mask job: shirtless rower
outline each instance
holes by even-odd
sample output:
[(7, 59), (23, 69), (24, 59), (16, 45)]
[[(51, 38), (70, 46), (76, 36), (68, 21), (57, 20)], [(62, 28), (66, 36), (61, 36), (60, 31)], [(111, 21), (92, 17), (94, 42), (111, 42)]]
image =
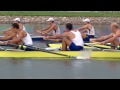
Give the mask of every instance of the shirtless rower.
[(36, 30), (39, 34), (44, 35), (51, 35), (60, 34), (60, 29), (58, 25), (56, 24), (54, 19), (52, 18), (50, 18), (46, 21), (48, 21), (49, 25), (47, 28), (39, 30)]
[(43, 39), (54, 38), (62, 38), (62, 50), (65, 51), (67, 50), (67, 46), (69, 46), (69, 49), (73, 51), (76, 51), (83, 50), (84, 42), (83, 43), (83, 38), (81, 37), (85, 37), (83, 33), (82, 35), (78, 30), (73, 30), (73, 25), (71, 23), (67, 23), (66, 26), (66, 28), (67, 32), (65, 32), (62, 34), (57, 34), (53, 36), (48, 36)]
[(32, 46), (33, 44), (32, 40), (30, 36), (26, 31), (19, 29), (19, 25), (17, 23), (13, 23), (12, 26), (11, 31), (12, 29), (12, 33), (13, 32), (17, 35), (11, 39), (13, 40), (4, 41), (4, 44), (11, 43), (21, 45)]
[(102, 37), (91, 40), (91, 42), (100, 42), (100, 44), (112, 43), (111, 44), (111, 45), (115, 45), (116, 46), (120, 44), (120, 30), (118, 24), (114, 22), (112, 22), (110, 26), (111, 30), (111, 34), (104, 36), (102, 36)]

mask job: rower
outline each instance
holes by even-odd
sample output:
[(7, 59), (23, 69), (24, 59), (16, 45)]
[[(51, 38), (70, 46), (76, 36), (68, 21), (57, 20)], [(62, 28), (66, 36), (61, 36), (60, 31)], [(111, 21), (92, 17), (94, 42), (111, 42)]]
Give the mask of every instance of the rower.
[(75, 51), (83, 50), (84, 43), (82, 37), (84, 37), (83, 34), (82, 34), (77, 30), (73, 30), (73, 25), (71, 23), (67, 23), (66, 26), (66, 28), (67, 32), (65, 32), (62, 34), (57, 34), (53, 36), (49, 36), (43, 39), (54, 38), (62, 38), (62, 50), (65, 51), (67, 50), (67, 47), (68, 45), (70, 50)]
[(47, 28), (39, 30), (35, 30), (40, 34), (45, 35), (51, 35), (60, 34), (60, 29), (58, 25), (56, 24), (54, 19), (52, 18), (50, 18), (46, 21), (50, 24), (49, 25)]
[(90, 24), (90, 20), (87, 18), (83, 20), (84, 24), (83, 26), (77, 29), (78, 30), (80, 31), (83, 30), (83, 34), (84, 32), (87, 36), (87, 38), (84, 38), (84, 41), (88, 41), (88, 38), (95, 38), (95, 31), (93, 25)]
[[(100, 44), (112, 43), (111, 44), (111, 45), (115, 45), (116, 46), (120, 45), (120, 29), (117, 23), (113, 22), (112, 22), (110, 26), (111, 30), (111, 34), (104, 36), (102, 36), (102, 37), (91, 40), (91, 42), (100, 42)], [(113, 48), (113, 47), (112, 46), (112, 48)]]
[(19, 29), (19, 25), (17, 23), (13, 23), (12, 25), (12, 29), (11, 30), (16, 34), (15, 38), (14, 36), (12, 40), (4, 41), (5, 44), (10, 43), (15, 44), (28, 46), (32, 46), (33, 44), (32, 40), (30, 36), (26, 31)]
[(25, 30), (26, 32), (26, 30), (25, 26), (21, 23), (20, 18), (16, 18), (12, 21), (15, 21), (12, 23), (18, 23), (20, 30)]
[(0, 37), (0, 41), (6, 41), (11, 39), (17, 35), (12, 31), (10, 30), (11, 31), (7, 31), (7, 33), (2, 37)]
[[(20, 29), (21, 30), (25, 30), (26, 32), (26, 30), (25, 26), (21, 23), (20, 18), (15, 18), (13, 21), (13, 23), (17, 23), (19, 25)], [(11, 27), (6, 30), (3, 30), (1, 33), (5, 35), (5, 34), (9, 34), (8, 30), (9, 32), (11, 29)]]
[[(62, 37), (58, 37), (57, 34), (55, 35), (50, 36), (46, 36), (42, 39), (47, 40), (51, 39), (50, 40), (52, 39), (52, 41), (59, 42), (63, 41), (62, 40)], [(81, 32), (80, 32), (82, 36), (83, 40), (84, 41), (88, 43), (92, 40), (85, 34)], [(67, 29), (62, 31), (64, 32), (62, 33), (69, 32), (69, 30)]]

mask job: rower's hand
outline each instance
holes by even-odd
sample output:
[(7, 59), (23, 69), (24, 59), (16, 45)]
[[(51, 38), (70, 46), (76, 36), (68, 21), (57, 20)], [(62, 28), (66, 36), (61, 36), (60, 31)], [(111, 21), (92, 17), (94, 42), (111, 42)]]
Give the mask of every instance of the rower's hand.
[(7, 31), (1, 31), (0, 33), (3, 34), (7, 34)]
[(55, 42), (60, 42), (61, 40), (60, 39), (56, 39)]
[(100, 42), (98, 43), (97, 41), (98, 44), (102, 45), (106, 44), (104, 42)]
[(3, 41), (5, 42), (0, 42), (0, 44), (5, 45), (9, 44), (8, 43), (8, 41)]
[(42, 39), (47, 40), (49, 39), (49, 36), (47, 36)]
[(89, 41), (92, 43), (96, 43), (96, 41)]
[(42, 36), (45, 36), (45, 33), (41, 33)]
[(44, 36), (48, 33), (46, 31), (42, 31), (42, 35)]
[(41, 34), (42, 32), (40, 30), (36, 30), (37, 33)]
[(90, 39), (91, 44), (92, 43), (95, 43), (97, 41), (94, 39)]

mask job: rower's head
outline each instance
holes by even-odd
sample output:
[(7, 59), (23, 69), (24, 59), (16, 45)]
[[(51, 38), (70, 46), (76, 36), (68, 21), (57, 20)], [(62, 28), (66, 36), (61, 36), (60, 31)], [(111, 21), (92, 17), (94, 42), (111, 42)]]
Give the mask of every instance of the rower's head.
[(54, 23), (54, 19), (52, 17), (48, 19), (47, 22), (49, 22), (49, 24), (50, 24)]
[(13, 23), (20, 23), (20, 18), (15, 18), (13, 21)]
[(17, 23), (13, 23), (12, 26), (12, 31), (15, 32), (18, 30), (19, 30), (19, 25)]
[(110, 27), (113, 33), (114, 31), (115, 33), (115, 29), (116, 31), (119, 27), (117, 23), (116, 22), (112, 22), (110, 26)]
[(87, 18), (83, 20), (83, 22), (85, 25), (90, 23), (90, 19)]
[(73, 25), (71, 23), (67, 23), (66, 26), (66, 30), (69, 31), (73, 30)]

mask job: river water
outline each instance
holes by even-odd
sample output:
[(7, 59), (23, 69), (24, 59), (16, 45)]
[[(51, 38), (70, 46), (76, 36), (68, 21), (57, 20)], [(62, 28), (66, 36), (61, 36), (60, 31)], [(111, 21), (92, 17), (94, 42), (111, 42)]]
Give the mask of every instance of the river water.
[[(40, 59), (32, 58), (22, 59), (4, 58), (0, 58), (0, 79), (98, 79), (106, 79), (104, 78), (110, 79), (108, 78), (115, 79), (120, 78), (120, 63), (119, 61), (115, 61), (95, 60), (71, 60), (67, 59), (63, 60), (59, 59), (50, 60), (46, 59)], [(109, 26), (107, 25), (94, 25), (96, 32), (96, 34), (97, 36), (106, 35), (110, 33)], [(27, 31), (32, 34), (37, 35), (38, 35), (35, 31), (35, 30), (41, 28), (43, 28), (47, 25), (39, 24), (25, 24)], [(7, 24), (0, 24), (0, 30), (3, 30), (9, 27), (11, 25)], [(44, 42), (34, 42), (36, 46), (37, 45), (47, 47)], [(65, 27), (64, 25), (60, 25), (60, 29), (64, 31)], [(74, 28), (80, 27), (79, 26), (79, 25), (75, 25)]]

